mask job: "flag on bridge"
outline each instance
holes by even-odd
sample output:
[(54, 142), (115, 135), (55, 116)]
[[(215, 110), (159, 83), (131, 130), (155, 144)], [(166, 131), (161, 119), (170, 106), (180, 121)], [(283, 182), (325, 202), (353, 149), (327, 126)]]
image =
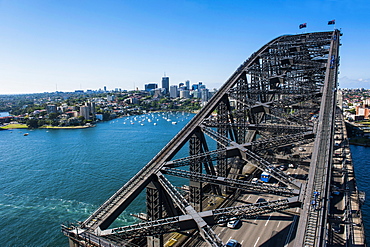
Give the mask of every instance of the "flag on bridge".
[(300, 24), (299, 27), (300, 29), (305, 28), (307, 27), (307, 23), (302, 23), (304, 24)]
[(328, 25), (335, 25), (335, 20), (330, 20), (332, 21), (328, 21)]

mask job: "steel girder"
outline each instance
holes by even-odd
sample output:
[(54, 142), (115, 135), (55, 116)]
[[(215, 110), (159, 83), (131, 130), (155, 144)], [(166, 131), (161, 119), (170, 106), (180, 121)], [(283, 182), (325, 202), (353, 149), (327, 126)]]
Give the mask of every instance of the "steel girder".
[[(72, 227), (63, 233), (69, 236), (73, 233), (76, 240), (82, 233), (110, 239), (115, 243), (120, 239), (150, 236), (192, 228), (198, 229), (205, 240), (212, 246), (222, 246), (222, 242), (215, 236), (210, 227), (216, 223), (220, 216), (235, 215), (243, 218), (299, 205), (296, 197), (277, 202), (269, 202), (263, 205), (244, 205), (217, 209), (201, 212), (200, 206), (197, 212), (161, 172), (175, 173), (175, 170), (167, 167), (189, 166), (189, 172), (182, 171), (182, 176), (190, 179), (190, 185), (197, 190), (192, 192), (189, 198), (191, 203), (201, 205), (204, 186), (199, 182), (215, 184), (222, 189), (222, 193), (227, 193), (226, 186), (252, 189), (248, 184), (233, 178), (234, 174), (240, 174), (242, 169), (233, 170), (235, 160), (239, 160), (241, 167), (248, 163), (263, 171), (266, 171), (286, 186), (286, 191), (293, 190), (296, 194), (301, 188), (301, 183), (279, 170), (265, 158), (267, 150), (274, 150), (281, 146), (311, 141), (313, 137), (313, 124), (308, 122), (312, 113), (318, 112), (325, 83), (326, 68), (334, 66), (335, 61), (328, 57), (333, 31), (307, 34), (281, 36), (269, 42), (243, 62), (201, 111), (145, 166), (119, 190), (96, 210), (92, 215), (77, 227)], [(148, 212), (152, 219), (147, 222), (111, 229), (107, 229), (112, 223), (145, 188), (147, 188)], [(190, 157), (173, 160), (173, 157), (189, 142)], [(270, 190), (255, 186), (254, 193)], [(162, 191), (158, 194), (151, 190), (156, 187)], [(215, 143), (206, 138), (204, 134), (214, 139)], [(212, 146), (216, 150), (207, 150)], [(299, 200), (305, 196), (300, 195)], [(222, 183), (216, 182), (223, 179)], [(79, 243), (83, 246), (83, 240)], [(122, 241), (123, 245), (128, 244)]]
[[(288, 199), (284, 199), (268, 202), (264, 202), (239, 206), (217, 209), (198, 213), (199, 217), (203, 219), (207, 224), (207, 227), (227, 221), (235, 217), (242, 219), (252, 218), (261, 215), (298, 206), (294, 204), (300, 204), (296, 196)], [(180, 216), (172, 217), (154, 221), (149, 221), (136, 224), (102, 231), (100, 236), (105, 238), (114, 235), (121, 237), (122, 239), (139, 238), (143, 236), (147, 236), (168, 233), (178, 231), (185, 231), (194, 228), (194, 222), (192, 219), (191, 215), (182, 215)]]
[(162, 171), (166, 174), (179, 177), (187, 178), (195, 181), (204, 182), (225, 186), (232, 188), (263, 193), (290, 195), (298, 194), (299, 190), (292, 189), (287, 187), (278, 187), (273, 185), (261, 184), (257, 184), (242, 180), (222, 177), (206, 174), (181, 170), (182, 169), (168, 168), (164, 167)]

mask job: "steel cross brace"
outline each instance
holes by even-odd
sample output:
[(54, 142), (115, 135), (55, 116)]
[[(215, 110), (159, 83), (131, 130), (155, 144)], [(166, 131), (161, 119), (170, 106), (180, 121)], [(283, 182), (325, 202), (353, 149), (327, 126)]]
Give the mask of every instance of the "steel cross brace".
[[(217, 209), (197, 213), (199, 216), (206, 223), (202, 228), (209, 233), (210, 226), (227, 221), (234, 217), (241, 218), (251, 218), (268, 213), (299, 206), (300, 204), (297, 197), (293, 197), (289, 198), (274, 201), (251, 204)], [(115, 235), (124, 239), (136, 238), (151, 235), (161, 234), (178, 231), (183, 231), (191, 229), (194, 227), (194, 221), (191, 215), (182, 215), (179, 216), (141, 223), (112, 229), (108, 229), (101, 232), (100, 236), (104, 237), (111, 235)], [(214, 241), (216, 244), (221, 242)], [(211, 245), (214, 246), (221, 246), (219, 245)], [(216, 217), (219, 220), (215, 220)]]
[(211, 246), (224, 246), (221, 240), (207, 224), (204, 220), (199, 214), (186, 200), (176, 188), (165, 178), (161, 172), (158, 172), (157, 175), (160, 183), (175, 202), (183, 212), (184, 214), (188, 214), (195, 222), (197, 225), (201, 235)]
[(301, 185), (301, 183), (300, 183), (291, 177), (287, 175), (281, 171), (277, 169), (270, 163), (253, 152), (241, 145), (238, 145), (239, 151), (240, 149), (242, 159), (243, 159), (248, 162), (249, 158), (251, 158), (257, 162), (251, 162), (252, 164), (263, 171), (269, 172), (272, 176), (281, 182), (289, 187), (295, 188), (296, 189), (300, 189)]
[(239, 189), (244, 190), (249, 190), (266, 193), (281, 194), (299, 194), (299, 190), (297, 190), (285, 187), (277, 187), (272, 185), (264, 184), (253, 184), (253, 183), (237, 179), (234, 179), (200, 173), (187, 171), (179, 169), (163, 167), (162, 171), (163, 173), (174, 176), (186, 178), (201, 182), (206, 182), (218, 185), (225, 185), (225, 186)]

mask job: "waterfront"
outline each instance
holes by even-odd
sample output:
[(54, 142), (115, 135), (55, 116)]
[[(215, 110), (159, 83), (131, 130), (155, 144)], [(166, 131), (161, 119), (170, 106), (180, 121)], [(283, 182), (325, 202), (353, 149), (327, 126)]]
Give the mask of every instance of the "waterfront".
[[(116, 119), (109, 122), (100, 123), (94, 128), (70, 130), (54, 130), (40, 129), (31, 131), (25, 130), (0, 131), (0, 141), (2, 149), (0, 160), (1, 173), (0, 198), (1, 235), (0, 242), (8, 246), (68, 246), (67, 238), (60, 233), (60, 224), (67, 221), (84, 220), (102, 203), (115, 192), (157, 153), (185, 124), (193, 115), (178, 113), (172, 116), (165, 114), (157, 113), (153, 115), (146, 115)], [(370, 148), (351, 146), (358, 186), (370, 196), (370, 188), (368, 184), (367, 159)], [(130, 223), (136, 220), (127, 213), (139, 213), (145, 211), (145, 204), (139, 199), (119, 219), (120, 224)], [(370, 220), (369, 207), (367, 202), (363, 208), (365, 227), (369, 228)], [(29, 136), (23, 136), (27, 132)]]
[[(60, 233), (60, 224), (69, 221), (84, 220), (110, 196), (115, 192), (155, 155), (189, 120), (194, 114), (180, 113), (173, 115), (157, 113), (153, 115), (133, 116), (100, 123), (93, 128), (70, 130), (38, 129), (31, 131), (26, 129), (0, 131), (0, 142), (2, 149), (0, 160), (0, 167), (2, 171), (0, 175), (0, 227), (1, 231), (0, 242), (6, 246), (68, 246), (68, 239)], [(126, 210), (130, 213), (141, 213), (145, 208), (145, 203), (137, 201)], [(120, 224), (134, 222), (134, 218), (127, 213), (118, 219)], [(29, 133), (28, 137), (23, 135)]]

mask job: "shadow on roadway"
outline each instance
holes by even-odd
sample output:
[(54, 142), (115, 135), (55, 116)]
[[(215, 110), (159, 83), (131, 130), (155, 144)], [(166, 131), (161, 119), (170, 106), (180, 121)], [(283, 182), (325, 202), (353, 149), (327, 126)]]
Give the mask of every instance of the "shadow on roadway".
[[(271, 234), (270, 238), (265, 242), (257, 246), (264, 247), (283, 247), (287, 241), (287, 237), (289, 233), (291, 227), (293, 223), (293, 222), (281, 230), (279, 231), (273, 231)], [(288, 243), (289, 243), (294, 240), (296, 234), (296, 230), (294, 229), (291, 234), (290, 239), (289, 237)], [(298, 220), (293, 224), (295, 224), (294, 228), (296, 228), (296, 223), (297, 225)]]

